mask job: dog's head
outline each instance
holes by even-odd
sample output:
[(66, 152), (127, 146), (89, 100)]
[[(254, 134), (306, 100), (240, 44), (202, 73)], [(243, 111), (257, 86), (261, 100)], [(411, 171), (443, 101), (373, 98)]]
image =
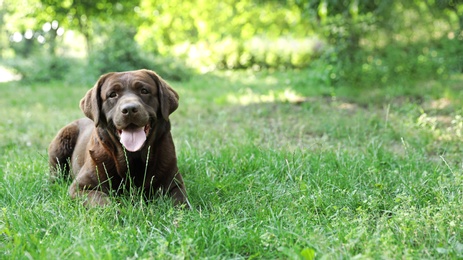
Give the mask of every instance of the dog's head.
[(118, 72), (109, 73), (100, 77), (92, 89), (90, 89), (81, 101), (80, 106), (85, 115), (94, 121), (95, 126), (106, 128), (118, 137), (120, 141), (128, 151), (136, 151), (142, 148), (146, 139), (153, 131), (158, 120), (169, 121), (169, 115), (177, 109), (178, 105), (178, 94), (160, 77), (155, 72), (148, 70), (136, 70), (138, 71)]

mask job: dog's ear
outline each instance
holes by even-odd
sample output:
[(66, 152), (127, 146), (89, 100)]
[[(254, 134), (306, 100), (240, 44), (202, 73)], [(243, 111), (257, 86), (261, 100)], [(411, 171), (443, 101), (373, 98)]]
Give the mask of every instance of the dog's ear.
[(172, 87), (164, 80), (153, 71), (147, 70), (143, 70), (149, 74), (152, 79), (156, 82), (158, 89), (158, 94), (160, 105), (160, 109), (162, 117), (167, 121), (169, 120), (169, 115), (175, 111), (178, 107), (179, 103), (178, 104), (179, 97), (176, 91), (172, 89)]
[(101, 112), (102, 104), (102, 100), (100, 95), (102, 86), (104, 82), (108, 77), (110, 75), (114, 73), (107, 73), (109, 74), (102, 75), (92, 88), (87, 92), (85, 96), (81, 99), (80, 104), (81, 109), (87, 117), (94, 121), (96, 127), (105, 122), (104, 116)]

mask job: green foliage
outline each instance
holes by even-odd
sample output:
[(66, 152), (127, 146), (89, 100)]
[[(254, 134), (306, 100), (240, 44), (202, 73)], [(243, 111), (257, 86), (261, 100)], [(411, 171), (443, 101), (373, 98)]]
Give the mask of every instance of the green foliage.
[(88, 70), (96, 77), (102, 74), (114, 71), (120, 71), (133, 70), (145, 68), (157, 71), (167, 79), (176, 80), (186, 80), (192, 73), (182, 62), (173, 58), (165, 57), (164, 58), (156, 57), (141, 50), (135, 41), (134, 37), (136, 30), (124, 24), (106, 24), (99, 28), (99, 36), (97, 43), (90, 56)]
[(61, 80), (65, 79), (71, 70), (76, 61), (72, 59), (64, 57), (54, 57), (47, 54), (40, 54), (28, 59), (19, 58), (6, 60), (5, 64), (13, 68), (17, 73), (21, 75), (22, 79), (27, 82), (46, 82), (54, 80)]
[[(37, 53), (40, 47), (41, 47), (37, 42), (35, 38), (28, 39), (24, 38), (21, 42), (15, 43), (10, 44), (11, 49), (20, 57), (22, 58), (26, 58), (30, 57), (33, 53)], [(26, 33), (21, 33), (22, 36)]]
[(142, 1), (140, 7), (140, 16), (147, 21), (140, 26), (136, 39), (140, 42), (144, 49), (164, 55), (179, 55), (195, 66), (211, 68), (249, 68), (253, 66), (275, 68), (294, 68), (306, 66), (313, 58), (317, 57), (319, 49), (314, 48), (316, 40), (311, 26), (295, 3), (291, 1), (281, 3), (276, 1), (264, 2), (250, 0), (232, 1), (184, 1), (177, 0), (165, 2)]
[(411, 80), (416, 79), (422, 80), (431, 79), (441, 79), (446, 78), (452, 74), (462, 72), (463, 51), (460, 47), (460, 42), (456, 40), (443, 40), (436, 43), (416, 43), (412, 45), (392, 44), (380, 49), (366, 50), (358, 51), (348, 59), (345, 57), (334, 48), (324, 53), (322, 57), (326, 63), (323, 65), (323, 61), (319, 61), (315, 66), (325, 66), (324, 81), (336, 85), (354, 85), (361, 88), (363, 87), (370, 88), (385, 86), (389, 84), (406, 83)]
[[(433, 7), (442, 3), (416, 1), (408, 3), (383, 1), (314, 1), (311, 8), (317, 7), (318, 13), (322, 23), (321, 31), (326, 37), (328, 47), (315, 67), (319, 66), (324, 63), (327, 71), (325, 81), (335, 85), (353, 85), (357, 87), (378, 87), (393, 83), (403, 83), (412, 79), (418, 78), (422, 80), (444, 78), (453, 73), (461, 71), (463, 53), (461, 37), (455, 37), (452, 28), (459, 31), (458, 22), (452, 19), (452, 14), (441, 12), (436, 12)], [(441, 31), (436, 31), (436, 23), (440, 25)], [(393, 15), (400, 13), (404, 15)]]
[[(65, 80), (71, 82), (79, 82), (85, 85), (91, 84), (101, 75), (109, 72), (116, 71), (134, 70), (144, 68), (156, 70), (163, 74), (166, 79), (179, 81), (188, 79), (193, 72), (183, 62), (176, 58), (155, 56), (141, 50), (138, 45), (133, 39), (135, 34), (136, 30), (125, 24), (103, 24), (99, 27), (95, 28), (100, 36), (95, 39), (96, 46), (91, 53), (87, 61), (81, 59), (68, 57), (64, 55), (58, 57), (51, 48), (52, 42), (48, 41), (40, 44), (35, 37), (29, 40), (24, 39), (20, 42), (11, 45), (19, 55), (17, 58), (4, 60), (3, 64), (14, 68), (16, 72), (22, 76), (23, 80), (31, 82), (34, 81), (45, 82), (55, 80)], [(50, 39), (50, 32), (44, 32), (42, 31), (40, 35), (46, 40)], [(67, 49), (60, 49), (60, 52), (65, 52)], [(55, 32), (55, 38), (51, 40), (56, 40), (56, 29)]]
[(172, 54), (182, 58), (192, 67), (199, 68), (204, 70), (225, 69), (244, 69), (253, 68), (254, 70), (267, 69), (290, 69), (307, 67), (312, 61), (320, 57), (323, 44), (321, 41), (315, 38), (296, 39), (292, 38), (281, 38), (274, 40), (264, 37), (255, 37), (247, 41), (243, 41), (231, 38), (226, 39), (212, 44), (202, 41), (195, 44), (187, 43), (173, 47)]
[(108, 30), (107, 25), (100, 27), (98, 35), (102, 35), (98, 39), (96, 46), (90, 55), (89, 62), (91, 69), (97, 76), (112, 71), (118, 71), (133, 70), (133, 69), (146, 67), (147, 62), (141, 52), (137, 44), (133, 39), (135, 32), (132, 28), (122, 25), (123, 26), (114, 24)]
[[(95, 73), (143, 67), (167, 68), (165, 73), (179, 79), (185, 78), (186, 73), (179, 62), (171, 62), (173, 56), (182, 59), (190, 66), (202, 72), (218, 69), (296, 69), (310, 67), (317, 68), (324, 67), (323, 82), (338, 86), (344, 84), (360, 87), (381, 86), (414, 78), (428, 79), (447, 78), (451, 73), (462, 72), (462, 50), (463, 6), (459, 1), (379, 1), (357, 0), (348, 1), (326, 0), (302, 1), (259, 1), (255, 0), (221, 1), (216, 0), (206, 1), (162, 1), (138, 0), (122, 2), (112, 1), (77, 2), (46, 0), (23, 0), (16, 3), (6, 0), (6, 4), (0, 11), (3, 20), (13, 21), (0, 28), (1, 31), (10, 33), (32, 31), (39, 34), (43, 23), (56, 20), (60, 26), (79, 31), (86, 38), (87, 53)], [(45, 43), (40, 45), (33, 41), (9, 44), (18, 55), (28, 56), (47, 49), (51, 55), (56, 55), (55, 46), (61, 44), (61, 38), (43, 34), (46, 39)], [(157, 62), (164, 57), (168, 57), (168, 62)]]
[[(89, 52), (92, 50), (93, 46), (94, 29), (97, 25), (110, 19), (124, 19), (133, 15), (134, 10), (133, 8), (138, 5), (139, 0), (129, 1), (117, 1), (111, 0), (93, 1), (68, 1), (46, 0), (40, 0), (42, 10), (39, 11), (39, 17), (44, 15), (52, 18), (45, 19), (45, 21), (56, 20), (63, 24), (67, 25), (69, 29), (76, 29), (83, 34), (86, 40), (87, 48)], [(136, 21), (132, 18), (126, 20), (130, 22)]]
[(147, 48), (163, 53), (167, 51), (167, 47), (186, 42), (193, 43), (206, 40), (211, 44), (229, 38), (245, 40), (250, 40), (256, 36), (266, 36), (272, 39), (276, 39), (283, 35), (303, 38), (312, 32), (310, 24), (303, 17), (300, 9), (291, 1), (284, 3), (273, 1), (254, 1), (250, 0), (232, 1), (187, 1), (176, 0), (167, 2), (159, 1), (140, 1), (140, 16), (147, 21), (141, 25), (137, 39)]

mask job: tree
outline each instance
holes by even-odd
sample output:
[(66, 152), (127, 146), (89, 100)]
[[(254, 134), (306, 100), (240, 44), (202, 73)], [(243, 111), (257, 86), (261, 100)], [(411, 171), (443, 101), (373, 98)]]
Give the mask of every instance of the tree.
[(5, 25), (5, 15), (7, 11), (5, 6), (4, 5), (5, 3), (1, 0), (0, 1), (0, 58), (3, 58), (4, 53), (2, 52), (6, 49), (7, 49), (8, 44), (8, 40)]
[(349, 59), (353, 59), (353, 55), (360, 49), (360, 41), (366, 34), (379, 28), (386, 28), (389, 22), (394, 4), (393, 1), (350, 0), (349, 1), (329, 0), (312, 0), (303, 4), (299, 4), (299, 8), (303, 8), (309, 15), (312, 19), (312, 23), (319, 24), (319, 33), (323, 34), (330, 44), (338, 46), (337, 49), (343, 52)]
[[(444, 12), (441, 11), (447, 12), (445, 11), (450, 12), (454, 14), (458, 19), (459, 29), (460, 32), (463, 32), (463, 2), (460, 0), (426, 0), (425, 2), (431, 12), (436, 15), (440, 15)], [(433, 8), (436, 7), (438, 8)]]
[(125, 1), (109, 0), (73, 0), (69, 1), (53, 0), (40, 0), (47, 15), (58, 21), (62, 24), (66, 25), (71, 29), (75, 29), (81, 33), (85, 37), (88, 53), (92, 53), (92, 49), (94, 34), (94, 29), (96, 24), (107, 22), (111, 20), (119, 20), (124, 19), (124, 21), (135, 22), (137, 16), (135, 10), (139, 3), (139, 0), (129, 0)]

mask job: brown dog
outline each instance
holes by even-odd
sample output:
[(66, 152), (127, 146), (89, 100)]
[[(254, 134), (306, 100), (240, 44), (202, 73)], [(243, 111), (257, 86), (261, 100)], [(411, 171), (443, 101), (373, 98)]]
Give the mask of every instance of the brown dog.
[(85, 204), (92, 206), (109, 204), (109, 193), (118, 194), (129, 187), (140, 187), (148, 199), (159, 191), (172, 197), (175, 205), (185, 204), (189, 206), (182, 177), (178, 170), (175, 149), (170, 130), (169, 115), (178, 108), (178, 94), (161, 78), (154, 71), (144, 70), (132, 71), (106, 74), (101, 76), (93, 88), (89, 90), (80, 103), (80, 107), (87, 117), (75, 121), (62, 128), (49, 146), (49, 161), (51, 174), (54, 179), (62, 172), (68, 175), (72, 168), (71, 175), (74, 179), (69, 189), (69, 194), (73, 198), (79, 195), (87, 196)]

